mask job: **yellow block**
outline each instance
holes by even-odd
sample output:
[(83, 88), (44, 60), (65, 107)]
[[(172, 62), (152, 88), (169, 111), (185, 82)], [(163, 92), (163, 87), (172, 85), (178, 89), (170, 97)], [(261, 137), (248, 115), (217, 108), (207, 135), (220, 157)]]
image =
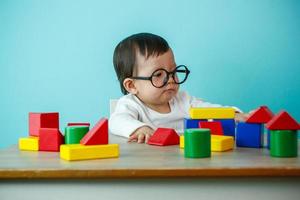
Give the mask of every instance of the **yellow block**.
[(190, 108), (190, 117), (193, 119), (231, 119), (235, 117), (235, 109), (231, 108)]
[(233, 149), (234, 144), (234, 140), (232, 136), (227, 136), (215, 135), (211, 135), (211, 151), (217, 152), (220, 151), (225, 151)]
[(180, 138), (180, 146), (179, 144), (180, 148), (184, 148), (184, 135), (181, 135)]
[(28, 137), (24, 138), (19, 138), (19, 149), (21, 150), (38, 151), (39, 149), (39, 138), (37, 137)]
[[(211, 151), (216, 152), (225, 151), (233, 149), (234, 144), (234, 140), (233, 137), (229, 136), (213, 135), (211, 135)], [(184, 135), (180, 136), (180, 148), (184, 148)]]
[(70, 161), (77, 160), (97, 159), (102, 158), (108, 158), (119, 157), (119, 145), (117, 144), (97, 145), (92, 145), (72, 144), (66, 144), (60, 146), (60, 158)]

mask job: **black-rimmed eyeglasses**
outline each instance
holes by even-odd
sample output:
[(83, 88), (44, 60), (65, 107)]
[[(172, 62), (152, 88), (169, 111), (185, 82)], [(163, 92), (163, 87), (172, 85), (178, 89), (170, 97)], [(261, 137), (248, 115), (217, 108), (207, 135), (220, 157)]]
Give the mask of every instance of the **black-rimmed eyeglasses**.
[(165, 86), (168, 83), (170, 76), (171, 75), (173, 79), (176, 84), (181, 84), (185, 82), (190, 72), (186, 66), (184, 65), (180, 65), (176, 67), (174, 71), (170, 72), (164, 69), (158, 69), (154, 71), (150, 77), (131, 77), (132, 79), (143, 80), (147, 80), (151, 81), (152, 85), (157, 88), (161, 88)]

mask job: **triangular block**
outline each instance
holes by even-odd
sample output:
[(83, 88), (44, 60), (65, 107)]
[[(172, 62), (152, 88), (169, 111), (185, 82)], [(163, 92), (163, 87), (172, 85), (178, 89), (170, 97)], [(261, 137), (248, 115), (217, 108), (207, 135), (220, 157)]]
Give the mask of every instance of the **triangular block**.
[(174, 129), (166, 128), (158, 128), (150, 138), (148, 142), (148, 144), (153, 145), (163, 146), (174, 145), (178, 145), (179, 143), (179, 136)]
[(270, 109), (266, 106), (260, 106), (259, 108), (254, 111), (254, 112), (250, 114), (246, 121), (248, 123), (266, 123), (270, 121), (274, 115)]
[(63, 136), (60, 132), (59, 129), (53, 128), (41, 128), (39, 131), (39, 151), (56, 151), (58, 152), (60, 148), (60, 145), (63, 144)]
[(97, 123), (81, 140), (80, 143), (84, 145), (95, 145), (104, 144), (108, 144), (108, 119), (104, 118), (101, 118)]
[(199, 122), (199, 127), (202, 128), (206, 128), (210, 129), (212, 135), (224, 135), (222, 125), (220, 121), (211, 121), (213, 122), (207, 121), (208, 122), (203, 121), (201, 122)]
[(300, 126), (298, 122), (291, 116), (285, 111), (281, 111), (275, 116), (266, 124), (266, 128), (270, 130), (299, 130), (300, 128)]

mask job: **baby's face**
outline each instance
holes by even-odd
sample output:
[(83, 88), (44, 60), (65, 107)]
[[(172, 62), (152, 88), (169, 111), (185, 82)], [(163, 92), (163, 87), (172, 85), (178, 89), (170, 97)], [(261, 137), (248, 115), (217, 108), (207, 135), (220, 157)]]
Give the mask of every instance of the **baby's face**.
[[(135, 80), (135, 84), (137, 91), (137, 95), (145, 104), (156, 105), (162, 105), (166, 104), (178, 93), (179, 85), (174, 82), (172, 76), (169, 76), (169, 80), (167, 84), (161, 88), (157, 88), (152, 85), (151, 81), (147, 80)], [(150, 77), (155, 70), (160, 69), (164, 69), (169, 72), (173, 72), (176, 67), (175, 59), (171, 49), (163, 54), (159, 56), (152, 56), (147, 59), (143, 56), (138, 53), (136, 61), (137, 61), (137, 71), (136, 76), (146, 77)]]

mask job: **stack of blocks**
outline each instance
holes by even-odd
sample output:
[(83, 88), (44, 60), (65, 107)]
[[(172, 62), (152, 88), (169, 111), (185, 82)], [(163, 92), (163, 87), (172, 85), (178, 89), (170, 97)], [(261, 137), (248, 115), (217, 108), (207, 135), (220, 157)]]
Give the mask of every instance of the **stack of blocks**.
[(76, 125), (69, 125), (66, 129), (66, 133), (70, 139), (65, 144), (60, 146), (60, 157), (65, 160), (71, 161), (76, 160), (96, 159), (103, 158), (108, 158), (119, 157), (119, 148), (118, 144), (108, 144), (108, 119), (103, 118), (89, 131), (86, 126)]
[(70, 161), (75, 160), (81, 160), (103, 158), (119, 157), (119, 148), (118, 144), (108, 144), (108, 119), (103, 118), (89, 131), (90, 123), (68, 123), (68, 125), (65, 129), (65, 140), (59, 129), (59, 113), (55, 112), (56, 113), (29, 113), (29, 137), (19, 139), (19, 150), (36, 151), (49, 151), (60, 152), (60, 156), (62, 159)]
[[(235, 110), (232, 108), (190, 108), (190, 119), (184, 119), (184, 130), (185, 128), (184, 136), (180, 136), (180, 147), (184, 148), (185, 156), (191, 158), (210, 157), (210, 151), (226, 151), (232, 149), (234, 144), (235, 124), (234, 118), (235, 116)], [(193, 154), (192, 151), (196, 151)]]
[(63, 137), (59, 130), (59, 113), (29, 113), (29, 137), (19, 139), (19, 149), (21, 150), (36, 151), (59, 151), (60, 145), (63, 144)]
[(264, 130), (264, 124), (268, 122), (273, 116), (273, 114), (269, 109), (267, 106), (261, 106), (252, 113), (249, 116), (245, 122), (240, 122), (237, 124), (236, 133), (236, 144), (238, 147), (242, 147), (259, 148), (263, 147), (264, 142), (264, 138), (263, 134)]
[(274, 157), (297, 157), (298, 155), (298, 143), (297, 132), (300, 128), (300, 126), (298, 122), (294, 119), (285, 111), (280, 111), (277, 115), (272, 118), (266, 125), (266, 127), (268, 130), (268, 139), (270, 143), (269, 145), (270, 151), (270, 155)]

